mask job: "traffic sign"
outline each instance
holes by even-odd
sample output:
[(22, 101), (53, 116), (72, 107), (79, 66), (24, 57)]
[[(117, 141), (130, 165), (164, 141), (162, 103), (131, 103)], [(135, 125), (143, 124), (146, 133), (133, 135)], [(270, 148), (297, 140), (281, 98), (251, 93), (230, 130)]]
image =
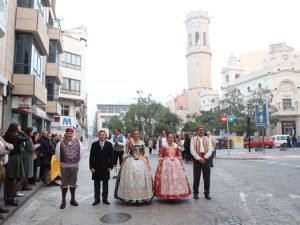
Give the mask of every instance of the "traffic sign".
[(234, 121), (236, 117), (233, 115), (229, 115), (228, 120), (228, 122), (234, 122)]
[(221, 122), (226, 123), (227, 121), (227, 115), (222, 115), (221, 118)]
[(266, 127), (268, 124), (268, 105), (265, 103), (261, 104), (256, 104), (255, 107), (255, 114), (256, 126)]

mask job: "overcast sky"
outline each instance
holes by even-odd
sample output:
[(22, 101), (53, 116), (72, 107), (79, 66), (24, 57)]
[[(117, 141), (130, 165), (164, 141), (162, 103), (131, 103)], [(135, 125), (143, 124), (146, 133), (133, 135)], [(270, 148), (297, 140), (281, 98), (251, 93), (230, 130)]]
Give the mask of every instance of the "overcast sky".
[(63, 28), (70, 28), (84, 24), (88, 29), (88, 47), (86, 69), (86, 88), (88, 95), (88, 105), (90, 123), (94, 116), (96, 104), (111, 103), (115, 104), (122, 103), (132, 103), (136, 94), (136, 90), (142, 90), (146, 93), (151, 93), (156, 100), (163, 103), (171, 99), (170, 95), (174, 95), (181, 93), (183, 89), (187, 88), (186, 47), (186, 30), (184, 21), (188, 12), (198, 10), (207, 11), (211, 19), (210, 28), (210, 42), (212, 54), (212, 78), (213, 88), (218, 89), (220, 85), (220, 74), (222, 67), (226, 66), (227, 60), (233, 51), (236, 55), (249, 52), (267, 50), (270, 44), (285, 42), (299, 51), (300, 45), (300, 25), (299, 0), (272, 1), (262, 0), (201, 0), (93, 0), (57, 0), (57, 15), (63, 19)]

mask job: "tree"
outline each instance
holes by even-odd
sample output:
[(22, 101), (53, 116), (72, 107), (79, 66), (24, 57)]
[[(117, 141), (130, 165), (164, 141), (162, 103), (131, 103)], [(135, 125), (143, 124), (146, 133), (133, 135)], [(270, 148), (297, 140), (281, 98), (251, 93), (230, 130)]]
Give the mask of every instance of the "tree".
[(235, 133), (238, 135), (242, 135), (246, 132), (247, 128), (247, 123), (246, 104), (244, 95), (241, 93), (239, 89), (235, 87), (232, 87), (227, 89), (223, 97), (224, 98), (220, 101), (221, 113), (224, 115), (228, 115), (226, 116), (232, 115), (235, 117), (235, 121), (232, 123), (230, 123), (230, 131), (231, 133)]
[(113, 132), (116, 128), (118, 128), (122, 130), (124, 129), (124, 124), (122, 120), (122, 119), (117, 116), (114, 116), (110, 117), (110, 118), (105, 121), (107, 122), (105, 122), (109, 130)]
[(137, 129), (142, 133), (142, 137), (146, 137), (147, 138), (152, 135), (156, 135), (160, 133), (162, 129), (171, 132), (175, 132), (180, 125), (181, 121), (178, 116), (170, 112), (170, 110), (154, 100), (151, 94), (149, 94), (145, 98), (142, 91), (137, 91), (138, 96), (137, 99), (137, 103), (130, 105), (129, 109), (124, 118), (125, 127), (127, 132), (132, 132)]
[(222, 124), (221, 119), (222, 112), (218, 109), (219, 110), (211, 111), (201, 111), (201, 116), (198, 116), (196, 119), (196, 124), (200, 124), (204, 125), (206, 131), (210, 131), (216, 133), (225, 128), (226, 128), (226, 125)]
[(192, 121), (189, 121), (185, 123), (182, 129), (182, 131), (187, 132), (193, 132), (195, 131), (197, 127), (197, 123)]

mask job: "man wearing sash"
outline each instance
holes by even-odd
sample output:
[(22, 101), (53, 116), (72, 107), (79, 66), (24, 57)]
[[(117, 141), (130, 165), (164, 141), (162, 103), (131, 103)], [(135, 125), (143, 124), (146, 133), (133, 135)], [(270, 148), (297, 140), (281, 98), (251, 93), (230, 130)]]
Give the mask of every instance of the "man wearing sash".
[(204, 192), (205, 198), (209, 200), (211, 199), (210, 192), (210, 168), (209, 157), (211, 156), (212, 152), (212, 145), (208, 138), (209, 137), (204, 136), (204, 127), (201, 125), (197, 127), (196, 134), (191, 140), (190, 149), (191, 153), (194, 158), (193, 167), (193, 176), (194, 174), (193, 187), (194, 199), (198, 199), (199, 189), (200, 180), (201, 174), (201, 170), (203, 174), (204, 186)]

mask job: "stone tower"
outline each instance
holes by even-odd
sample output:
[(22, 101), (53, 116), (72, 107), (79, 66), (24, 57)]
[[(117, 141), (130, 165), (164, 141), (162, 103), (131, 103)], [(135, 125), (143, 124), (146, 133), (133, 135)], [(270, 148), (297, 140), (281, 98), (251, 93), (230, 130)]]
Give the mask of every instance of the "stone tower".
[(197, 11), (196, 12), (192, 12), (187, 15), (186, 23), (187, 33), (187, 55), (186, 53), (188, 76), (188, 96), (189, 114), (199, 114), (201, 109), (200, 100), (200, 94), (207, 91), (212, 90), (211, 79), (211, 52), (209, 42), (209, 18), (207, 12)]

